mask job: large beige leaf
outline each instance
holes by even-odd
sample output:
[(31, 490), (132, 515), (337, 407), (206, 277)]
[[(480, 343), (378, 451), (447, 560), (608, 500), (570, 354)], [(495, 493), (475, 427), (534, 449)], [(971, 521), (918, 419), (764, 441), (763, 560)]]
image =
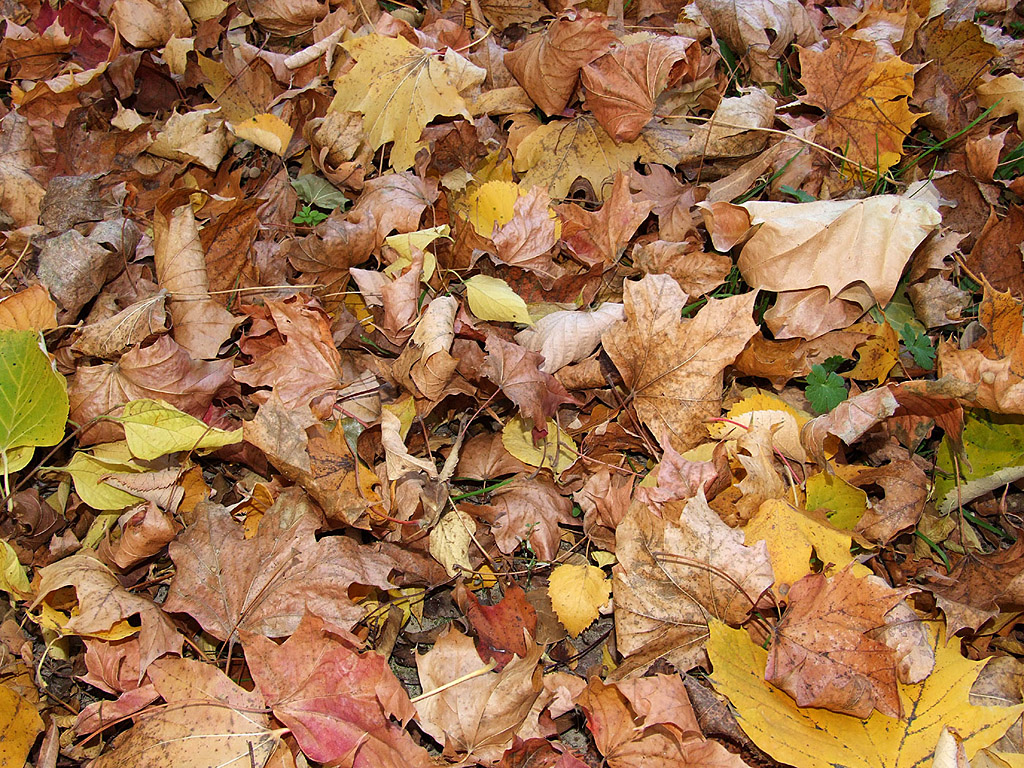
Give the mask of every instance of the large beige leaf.
[(997, 740), (1024, 709), (1024, 705), (984, 707), (972, 706), (967, 696), (985, 662), (971, 661), (960, 655), (958, 639), (947, 644), (934, 629), (929, 639), (936, 658), (935, 670), (922, 684), (898, 686), (905, 720), (893, 719), (875, 711), (867, 720), (814, 708), (799, 708), (788, 695), (763, 680), (767, 653), (752, 642), (745, 631), (732, 629), (718, 622), (712, 623), (708, 652), (714, 667), (712, 681), (719, 693), (725, 695), (736, 712), (739, 725), (751, 739), (777, 761), (805, 768), (916, 768), (930, 765), (943, 727), (954, 728), (963, 741), (968, 757)]
[(210, 297), (205, 257), (191, 203), (176, 194), (163, 200), (154, 211), (154, 245), (157, 276), (160, 285), (172, 295), (169, 305), (175, 341), (198, 359), (211, 359), (216, 357), (221, 346), (231, 334), (238, 321), (218, 303)]
[[(496, 762), (512, 743), (513, 737), (526, 719), (541, 689), (541, 668), (537, 665), (544, 647), (535, 644), (532, 651), (524, 658), (516, 657), (500, 671), (481, 674), (416, 702), (417, 721), (422, 728), (445, 747), (445, 756), (472, 758), (490, 763)], [(481, 671), (485, 666), (476, 649), (472, 639), (453, 628), (440, 637), (429, 652), (416, 658), (420, 682), (426, 695), (462, 676)]]
[(641, 421), (661, 440), (667, 434), (674, 448), (682, 453), (706, 439), (705, 419), (720, 415), (723, 369), (733, 361), (758, 330), (751, 317), (755, 292), (708, 302), (692, 320), (680, 320), (680, 313), (687, 300), (675, 279), (667, 275), (647, 275), (641, 281), (625, 284), (624, 300), (627, 322), (605, 331), (602, 338), (605, 349), (622, 375)]
[(623, 305), (616, 303), (603, 303), (594, 311), (559, 311), (546, 315), (533, 326), (518, 333), (515, 338), (521, 346), (543, 355), (544, 361), (538, 368), (543, 372), (554, 373), (564, 366), (581, 360), (591, 354), (600, 342), (602, 333), (614, 324), (625, 320)]
[(335, 82), (336, 95), (331, 105), (332, 110), (361, 112), (364, 117), (363, 125), (375, 150), (391, 140), (395, 143), (390, 156), (391, 167), (400, 172), (412, 167), (416, 152), (423, 146), (420, 141), (422, 129), (438, 115), (460, 115), (468, 120), (473, 120), (461, 93), (483, 82), (487, 72), (472, 64), (450, 47), (442, 58), (434, 51), (417, 48), (402, 37), (388, 37), (373, 34), (344, 43), (343, 47), (357, 60), (356, 66)]
[[(750, 226), (760, 226), (743, 248), (737, 263), (745, 280), (756, 289), (780, 292), (825, 286), (833, 299), (847, 291), (853, 301), (886, 304), (892, 297), (904, 268), (914, 250), (940, 222), (939, 212), (926, 201), (891, 195), (883, 195), (856, 200), (801, 203), (751, 202), (742, 205), (750, 217)], [(849, 290), (858, 282), (867, 286), (871, 297)]]
[(704, 662), (704, 644), (708, 635), (708, 623), (712, 618), (734, 624), (743, 622), (757, 599), (774, 581), (766, 545), (762, 541), (751, 547), (743, 545), (743, 532), (728, 527), (708, 505), (702, 494), (682, 504), (675, 501), (666, 506), (664, 518), (658, 516), (636, 501), (616, 530), (616, 555), (620, 563), (613, 568), (616, 633), (619, 651), (641, 668), (663, 657), (682, 671)]

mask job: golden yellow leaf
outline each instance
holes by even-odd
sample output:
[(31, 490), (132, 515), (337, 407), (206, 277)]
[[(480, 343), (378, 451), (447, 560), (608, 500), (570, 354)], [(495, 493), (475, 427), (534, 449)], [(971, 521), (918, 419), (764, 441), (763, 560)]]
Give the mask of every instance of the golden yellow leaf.
[(22, 768), (38, 735), (43, 729), (43, 723), (34, 706), (26, 699), (5, 685), (0, 684), (0, 768)]
[(913, 92), (915, 67), (896, 58), (875, 61), (875, 43), (838, 36), (824, 51), (800, 50), (801, 80), (807, 90), (802, 102), (821, 108), (826, 114), (816, 127), (815, 139), (831, 149), (837, 149), (858, 166), (851, 170), (855, 173), (882, 173), (898, 162), (903, 152), (903, 140), (921, 114), (911, 113), (907, 100)]
[(554, 610), (559, 620), (572, 636), (576, 637), (598, 617), (600, 608), (607, 602), (611, 592), (611, 582), (600, 568), (590, 565), (563, 564), (553, 570), (549, 579), (548, 593)]
[[(854, 560), (850, 552), (851, 536), (834, 528), (825, 519), (817, 519), (779, 499), (771, 499), (763, 502), (744, 530), (746, 546), (751, 546), (762, 540), (766, 542), (776, 580), (776, 589), (783, 584), (790, 585), (812, 572), (810, 564), (812, 554), (825, 563), (835, 567), (827, 569), (829, 573), (841, 569)], [(871, 570), (859, 563), (853, 566), (853, 575), (860, 577), (870, 574)]]
[(888, 376), (893, 367), (899, 362), (899, 337), (891, 325), (887, 323), (880, 325), (865, 323), (857, 323), (847, 329), (853, 332), (867, 331), (873, 334), (869, 339), (855, 349), (858, 355), (858, 362), (854, 369), (842, 375), (846, 378), (860, 381), (877, 380), (877, 384), (882, 384)]
[(810, 511), (824, 509), (830, 524), (842, 530), (853, 530), (867, 509), (868, 500), (865, 491), (851, 484), (837, 474), (830, 472), (821, 472), (808, 478), (806, 482), (806, 508)]
[(283, 156), (291, 140), (294, 129), (277, 116), (270, 113), (261, 113), (244, 120), (230, 123), (229, 126), (237, 137), (251, 142), (279, 156)]
[(986, 108), (994, 107), (989, 117), (996, 118), (1016, 113), (1018, 130), (1024, 131), (1024, 79), (1015, 74), (1006, 74), (979, 85), (975, 89), (979, 102), (979, 106)]
[(470, 121), (472, 117), (461, 93), (485, 80), (486, 71), (474, 65), (450, 47), (442, 58), (435, 52), (418, 48), (402, 37), (386, 37), (376, 33), (341, 44), (358, 61), (351, 70), (335, 82), (336, 95), (331, 105), (331, 110), (360, 112), (372, 147), (376, 149), (391, 141), (395, 142), (390, 157), (391, 167), (400, 172), (412, 167), (416, 152), (423, 146), (420, 141), (423, 128), (438, 115), (461, 116)]
[(707, 650), (714, 668), (712, 681), (717, 691), (727, 697), (735, 711), (739, 725), (752, 740), (776, 760), (803, 768), (922, 768), (930, 765), (942, 728), (947, 725), (961, 737), (969, 759), (981, 749), (995, 742), (1024, 711), (1024, 705), (1005, 707), (972, 707), (967, 695), (985, 662), (970, 661), (961, 655), (957, 638), (947, 645), (934, 623), (929, 628), (930, 641), (936, 655), (935, 671), (920, 685), (899, 685), (905, 720), (898, 720), (875, 712), (866, 720), (821, 709), (798, 707), (788, 695), (764, 681), (767, 652), (752, 642), (746, 632), (712, 620)]
[(806, 453), (800, 443), (800, 429), (812, 416), (806, 412), (797, 410), (773, 394), (753, 388), (743, 391), (743, 398), (729, 409), (726, 416), (733, 424), (726, 422), (719, 422), (708, 424), (707, 428), (712, 437), (719, 439), (738, 439), (752, 429), (768, 428), (771, 432), (773, 446), (787, 456), (802, 462), (806, 460)]
[(495, 179), (480, 185), (467, 194), (461, 206), (477, 233), (489, 239), (493, 233), (495, 225), (502, 226), (511, 221), (514, 215), (514, 205), (520, 194), (520, 189), (514, 182)]
[(532, 436), (533, 421), (517, 415), (508, 421), (502, 431), (502, 444), (513, 457), (530, 466), (549, 468), (558, 476), (576, 461), (578, 455), (576, 443), (560, 428), (554, 420), (548, 420), (546, 436), (540, 445), (535, 445)]

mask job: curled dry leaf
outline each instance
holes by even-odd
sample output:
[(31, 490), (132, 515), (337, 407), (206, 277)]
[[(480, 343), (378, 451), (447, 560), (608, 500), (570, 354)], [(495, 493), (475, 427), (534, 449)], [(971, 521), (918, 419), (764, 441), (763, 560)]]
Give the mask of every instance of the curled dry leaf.
[(572, 503), (559, 493), (553, 482), (544, 475), (532, 479), (520, 478), (499, 490), (487, 505), (467, 505), (461, 508), (469, 513), (486, 519), (490, 522), (497, 546), (502, 553), (510, 554), (525, 540), (540, 560), (550, 561), (556, 557), (560, 538), (559, 524), (570, 525), (575, 521), (571, 514)]
[(516, 335), (516, 341), (525, 348), (541, 354), (545, 360), (538, 367), (541, 372), (553, 374), (566, 365), (577, 362), (592, 354), (600, 343), (602, 333), (616, 323), (626, 319), (622, 304), (605, 302), (592, 311), (557, 311), (547, 315), (528, 328)]
[(566, 107), (578, 81), (580, 69), (604, 54), (615, 40), (615, 36), (607, 29), (608, 17), (588, 11), (573, 11), (551, 22), (544, 31), (532, 34), (514, 50), (505, 54), (504, 63), (537, 105), (549, 116), (560, 114)]

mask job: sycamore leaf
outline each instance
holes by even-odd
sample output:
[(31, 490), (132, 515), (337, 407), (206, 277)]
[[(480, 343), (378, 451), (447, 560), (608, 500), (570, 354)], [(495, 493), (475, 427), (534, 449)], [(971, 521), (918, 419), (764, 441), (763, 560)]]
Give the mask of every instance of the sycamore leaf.
[(600, 608), (607, 602), (611, 592), (611, 582), (600, 568), (590, 565), (562, 564), (552, 571), (549, 580), (548, 592), (552, 605), (559, 620), (572, 636), (576, 637), (598, 617)]
[(64, 377), (57, 373), (46, 352), (40, 332), (33, 330), (0, 330), (0, 440), (0, 453), (3, 457), (2, 474), (24, 467), (31, 457), (31, 451), (21, 452), (16, 466), (9, 455), (12, 449), (54, 445), (63, 437), (69, 409), (66, 383)]
[(533, 324), (525, 302), (504, 280), (486, 275), (476, 275), (465, 281), (467, 298), (471, 311), (482, 320)]
[(948, 644), (932, 625), (930, 640), (936, 654), (936, 669), (922, 684), (898, 686), (906, 720), (899, 720), (874, 712), (867, 720), (819, 709), (798, 707), (788, 695), (763, 680), (768, 653), (752, 642), (746, 632), (712, 620), (707, 648), (714, 668), (712, 682), (719, 693), (726, 696), (736, 713), (739, 725), (750, 738), (777, 761), (808, 768), (911, 768), (928, 765), (944, 725), (956, 730), (962, 739), (969, 758), (1001, 737), (1009, 725), (1024, 712), (1024, 704), (1007, 707), (980, 707), (971, 705), (967, 695), (985, 662), (970, 661), (961, 655), (957, 638)]
[(821, 108), (826, 114), (814, 131), (818, 141), (831, 149), (839, 149), (855, 166), (854, 172), (881, 174), (897, 163), (903, 153), (903, 140), (921, 114), (911, 113), (907, 100), (913, 93), (915, 67), (892, 56), (876, 62), (876, 45), (872, 42), (839, 36), (822, 52), (805, 49), (800, 50), (801, 81), (808, 91), (802, 102)]
[(396, 171), (403, 171), (411, 167), (416, 153), (423, 145), (419, 142), (423, 128), (438, 115), (460, 115), (467, 120), (472, 120), (462, 93), (485, 80), (486, 71), (472, 64), (451, 47), (442, 58), (436, 52), (418, 48), (403, 37), (386, 37), (375, 33), (341, 44), (358, 63), (335, 83), (336, 94), (330, 110), (360, 112), (373, 149), (394, 141), (389, 163)]
[(224, 446), (242, 442), (242, 428), (230, 431), (214, 428), (166, 403), (156, 400), (135, 400), (125, 405), (122, 415), (118, 420), (125, 428), (126, 439), (133, 456), (143, 460), (152, 460), (176, 451), (208, 451)]

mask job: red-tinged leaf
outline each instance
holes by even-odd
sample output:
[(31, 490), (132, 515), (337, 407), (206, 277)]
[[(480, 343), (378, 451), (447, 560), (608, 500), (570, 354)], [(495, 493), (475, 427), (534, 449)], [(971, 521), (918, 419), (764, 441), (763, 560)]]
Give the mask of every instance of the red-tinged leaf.
[(524, 630), (531, 636), (536, 635), (537, 619), (536, 609), (527, 601), (525, 592), (515, 583), (506, 587), (504, 597), (493, 605), (483, 605), (474, 594), (460, 585), (456, 592), (456, 598), (476, 632), (478, 637), (477, 649), (484, 661), (496, 660), (495, 670), (499, 671), (516, 656), (524, 657), (529, 651)]
[(384, 657), (374, 652), (357, 653), (354, 637), (331, 626), (315, 615), (307, 613), (292, 636), (280, 646), (260, 635), (241, 631), (247, 662), (255, 683), (277, 718), (289, 728), (306, 756), (318, 762), (342, 760), (342, 764), (356, 768), (425, 768), (431, 764), (427, 752), (416, 744), (405, 730), (388, 718), (397, 716), (403, 723), (414, 717), (415, 711), (402, 685), (390, 670)]

